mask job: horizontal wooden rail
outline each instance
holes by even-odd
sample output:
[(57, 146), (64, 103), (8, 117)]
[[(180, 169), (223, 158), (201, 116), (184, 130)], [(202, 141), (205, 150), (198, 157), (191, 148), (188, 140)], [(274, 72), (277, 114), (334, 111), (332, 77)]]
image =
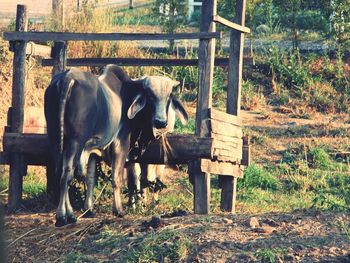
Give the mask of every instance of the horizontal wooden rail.
[[(221, 138), (224, 136), (216, 136), (215, 138), (203, 137), (199, 137), (195, 135), (187, 134), (166, 134), (167, 142), (165, 149), (163, 147), (162, 140), (153, 140), (149, 145), (143, 155), (135, 161), (140, 163), (167, 164), (165, 163), (173, 164), (186, 163), (190, 160), (203, 159), (222, 161), (227, 161), (236, 164), (242, 157), (242, 140), (232, 138), (224, 144)], [(10, 161), (8, 157), (12, 153), (19, 153), (24, 155), (28, 165), (47, 165), (51, 158), (48, 139), (46, 134), (23, 134), (4, 132), (3, 145), (4, 153), (0, 154), (0, 162), (7, 165)], [(166, 156), (164, 152), (168, 153)], [(234, 143), (235, 147), (232, 146)]]
[(244, 33), (250, 33), (250, 29), (248, 27), (242, 26), (238, 24), (237, 24), (219, 16), (220, 15), (216, 15), (214, 16), (213, 17), (213, 21), (214, 21), (230, 28), (241, 32)]
[[(67, 59), (67, 66), (103, 66), (109, 64), (116, 64), (122, 66), (198, 66), (198, 59), (166, 59), (132, 58), (73, 58), (71, 59)], [(227, 58), (215, 58), (215, 66), (227, 66), (229, 59)], [(54, 66), (54, 59), (42, 59), (42, 66)]]
[(207, 32), (187, 33), (165, 34), (161, 34), (151, 33), (147, 34), (133, 33), (82, 33), (60, 32), (4, 32), (2, 37), (6, 40), (13, 41), (17, 40), (28, 41), (92, 41), (114, 41), (147, 40), (166, 40), (189, 39), (204, 39), (221, 38), (221, 32)]
[[(163, 148), (161, 145), (161, 140), (154, 140), (147, 148), (145, 152), (137, 162), (154, 163), (156, 164), (161, 163), (186, 163), (190, 160), (201, 158), (210, 159), (212, 158), (213, 150), (212, 151), (213, 139), (211, 138), (201, 138), (194, 135), (184, 135), (168, 134), (167, 138), (169, 145), (168, 151), (172, 150), (172, 152), (165, 161), (164, 157)], [(28, 156), (28, 160), (32, 162), (33, 165), (46, 165), (50, 159), (50, 155), (48, 139), (46, 134), (27, 134), (5, 133), (3, 139), (3, 146), (5, 154), (1, 154), (1, 162), (7, 162), (8, 160), (7, 155), (11, 153), (20, 153)]]

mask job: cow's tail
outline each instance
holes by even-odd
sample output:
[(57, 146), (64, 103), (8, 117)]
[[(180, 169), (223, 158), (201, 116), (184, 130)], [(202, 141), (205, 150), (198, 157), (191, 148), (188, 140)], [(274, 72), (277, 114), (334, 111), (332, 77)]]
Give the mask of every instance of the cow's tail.
[(59, 121), (60, 133), (60, 137), (59, 150), (62, 155), (63, 150), (64, 138), (64, 119), (66, 103), (68, 99), (71, 92), (71, 89), (74, 84), (75, 80), (70, 78), (68, 78), (64, 80), (63, 86), (61, 90), (60, 96), (59, 109)]

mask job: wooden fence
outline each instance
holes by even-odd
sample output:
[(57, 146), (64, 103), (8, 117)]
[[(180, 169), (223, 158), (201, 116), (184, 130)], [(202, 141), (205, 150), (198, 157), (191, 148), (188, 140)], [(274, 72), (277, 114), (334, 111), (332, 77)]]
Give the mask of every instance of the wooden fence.
[[(160, 141), (154, 140), (144, 154), (136, 161), (150, 163), (180, 163), (188, 163), (190, 176), (193, 180), (194, 188), (194, 207), (195, 213), (209, 213), (210, 201), (210, 174), (219, 174), (222, 188), (221, 201), (221, 208), (226, 211), (235, 212), (235, 203), (237, 178), (242, 176), (242, 170), (244, 166), (249, 164), (249, 140), (243, 137), (240, 120), (240, 97), (242, 81), (242, 72), (244, 33), (250, 32), (244, 25), (245, 15), (245, 0), (237, 1), (235, 22), (229, 21), (217, 15), (216, 10), (217, 4), (216, 0), (203, 1), (200, 33), (162, 34), (135, 34), (117, 33), (101, 34), (95, 33), (27, 32), (26, 7), (19, 4), (17, 8), (16, 31), (3, 33), (3, 38), (11, 42), (14, 53), (13, 70), (12, 104), (8, 116), (8, 124), (5, 130), (3, 141), (4, 151), (1, 155), (1, 163), (10, 165), (10, 177), (8, 210), (13, 210), (18, 206), (22, 195), (22, 179), (26, 172), (27, 165), (43, 165), (47, 167), (47, 193), (57, 192), (58, 179), (54, 174), (54, 169), (49, 150), (47, 135), (43, 134), (23, 134), (23, 123), (25, 92), (26, 55), (30, 41), (54, 41), (54, 46), (49, 55), (53, 57), (42, 61), (44, 66), (53, 66), (53, 74), (63, 71), (67, 65), (81, 66), (90, 65), (103, 65), (111, 63), (122, 65), (151, 65), (155, 66), (172, 65), (197, 65), (199, 78), (196, 117), (196, 133), (192, 135), (166, 135), (173, 153), (169, 156), (164, 156)], [(172, 39), (200, 39), (198, 54), (198, 59), (163, 59), (105, 58), (77, 58), (67, 59), (67, 41), (83, 41), (87, 40), (102, 41), (164, 40)], [(228, 65), (227, 113), (212, 109), (212, 92), (214, 64), (219, 65)], [(215, 28), (216, 22), (231, 28), (229, 58), (215, 58), (215, 39), (222, 35)], [(48, 56), (48, 49), (38, 46), (41, 53)]]

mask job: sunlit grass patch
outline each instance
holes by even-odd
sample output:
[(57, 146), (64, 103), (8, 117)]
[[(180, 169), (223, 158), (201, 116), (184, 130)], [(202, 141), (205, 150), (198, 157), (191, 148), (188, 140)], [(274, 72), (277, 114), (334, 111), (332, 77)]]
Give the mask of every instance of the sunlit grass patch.
[(166, 259), (172, 262), (176, 261), (183, 260), (188, 256), (192, 247), (190, 240), (183, 232), (169, 229), (161, 229), (157, 231), (142, 232), (138, 233), (134, 236), (130, 237), (113, 229), (108, 228), (103, 230), (99, 238), (93, 242), (94, 250), (100, 254), (104, 254), (117, 262), (164, 262)]
[(283, 248), (267, 248), (265, 249), (260, 249), (256, 251), (255, 256), (263, 262), (266, 263), (272, 263), (279, 262), (283, 261), (284, 256), (287, 254), (287, 249)]

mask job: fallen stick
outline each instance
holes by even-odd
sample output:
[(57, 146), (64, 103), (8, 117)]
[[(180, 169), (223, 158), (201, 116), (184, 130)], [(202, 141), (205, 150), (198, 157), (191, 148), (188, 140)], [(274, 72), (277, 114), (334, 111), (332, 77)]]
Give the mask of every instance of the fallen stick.
[(19, 237), (17, 238), (8, 245), (7, 246), (6, 248), (8, 249), (8, 248), (22, 238), (34, 231), (38, 229), (37, 228), (33, 228), (35, 229), (32, 229), (28, 231)]
[[(101, 190), (99, 194), (96, 198), (93, 203), (93, 207), (95, 205), (98, 199), (99, 199), (107, 185), (106, 183)], [(89, 210), (85, 210), (77, 219), (79, 219), (83, 217)]]

